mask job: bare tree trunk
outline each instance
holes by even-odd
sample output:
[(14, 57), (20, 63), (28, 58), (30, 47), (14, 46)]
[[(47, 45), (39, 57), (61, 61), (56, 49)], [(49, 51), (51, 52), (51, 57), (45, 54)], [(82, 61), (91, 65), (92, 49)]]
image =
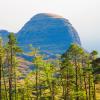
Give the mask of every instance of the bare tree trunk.
[(4, 68), (2, 67), (3, 78), (5, 90), (5, 92), (6, 98), (5, 96), (6, 100), (8, 100), (7, 89), (5, 78), (4, 72)]
[(38, 100), (38, 68), (37, 66), (36, 73), (36, 100)]
[[(76, 91), (78, 94), (78, 71), (77, 62), (75, 58), (75, 66), (76, 78)], [(76, 100), (79, 100), (79, 96), (76, 96)]]
[(88, 100), (88, 97), (87, 86), (85, 75), (84, 73), (84, 82), (86, 95), (86, 100)]
[(61, 76), (61, 80), (63, 92), (62, 94), (63, 98), (65, 94), (65, 89), (64, 84), (62, 78), (63, 80), (62, 73)]
[[(89, 100), (91, 100), (91, 79), (90, 70), (89, 72), (88, 78), (89, 82), (88, 80), (89, 84), (88, 82), (89, 86), (89, 91), (88, 89), (89, 95)], [(90, 68), (90, 64), (88, 62), (88, 68)]]
[(15, 100), (17, 99), (17, 95), (16, 88), (16, 67), (14, 65), (14, 74), (15, 78), (14, 76), (15, 86)]
[(66, 96), (66, 100), (69, 100), (69, 94), (70, 96), (69, 91), (69, 78), (70, 74), (69, 76), (69, 70), (67, 66), (67, 71), (66, 84), (66, 90), (67, 88), (66, 92), (67, 92)]
[(13, 57), (13, 53), (12, 46), (11, 47), (11, 48), (10, 61), (11, 59), (10, 63), (9, 70), (9, 100), (12, 100), (12, 76), (13, 74), (12, 73), (13, 61), (12, 62)]
[(42, 94), (42, 90), (41, 87), (42, 89), (41, 85), (42, 86), (40, 78), (41, 77), (39, 73), (38, 72), (39, 76), (39, 88), (40, 86), (39, 91), (39, 97), (40, 99)]
[(52, 81), (52, 100), (55, 100), (55, 94), (54, 85), (54, 81)]
[[(95, 74), (96, 73), (92, 72), (93, 76), (93, 100), (96, 100), (96, 93), (95, 80)], [(91, 70), (94, 71), (94, 69)], [(92, 67), (93, 69), (93, 66)]]
[(89, 100), (91, 100), (91, 89), (90, 78), (90, 72), (89, 74)]

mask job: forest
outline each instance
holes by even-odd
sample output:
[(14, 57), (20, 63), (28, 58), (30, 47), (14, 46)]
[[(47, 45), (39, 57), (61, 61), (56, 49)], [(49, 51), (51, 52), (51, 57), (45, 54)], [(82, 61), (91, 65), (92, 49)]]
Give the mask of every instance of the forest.
[(19, 70), (20, 62), (20, 58), (19, 60), (18, 55), (20, 55), (24, 53), (24, 52), (18, 45), (18, 43), (14, 34), (15, 33), (10, 33), (8, 37), (8, 41), (5, 45), (1, 37), (0, 40), (0, 100), (100, 100), (100, 86), (99, 88), (100, 82), (100, 59), (98, 56), (98, 52), (94, 50), (90, 53), (78, 45), (73, 43), (74, 44), (71, 44), (69, 48), (64, 54), (60, 55), (56, 55), (56, 58), (48, 58), (46, 54), (42, 54), (40, 50), (36, 48), (35, 48), (30, 45), (30, 52), (27, 53), (27, 55), (32, 57), (33, 59), (31, 63), (32, 63), (34, 68), (31, 72), (27, 73), (26, 74)]

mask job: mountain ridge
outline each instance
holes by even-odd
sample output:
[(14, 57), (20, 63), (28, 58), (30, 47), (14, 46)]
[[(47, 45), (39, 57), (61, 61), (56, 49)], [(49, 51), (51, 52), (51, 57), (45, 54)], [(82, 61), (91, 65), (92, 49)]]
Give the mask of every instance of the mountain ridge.
[(55, 14), (45, 13), (40, 13), (34, 16), (25, 24), (24, 25), (17, 33), (16, 36), (20, 47), (26, 52), (30, 51), (29, 50), (29, 46), (28, 45), (32, 44), (34, 48), (39, 48), (42, 50), (40, 51), (45, 51), (50, 52), (56, 54), (61, 54), (65, 52), (72, 43), (76, 43), (80, 45), (81, 45), (81, 42), (77, 32), (72, 25), (68, 20), (68, 19), (65, 18), (61, 16)]

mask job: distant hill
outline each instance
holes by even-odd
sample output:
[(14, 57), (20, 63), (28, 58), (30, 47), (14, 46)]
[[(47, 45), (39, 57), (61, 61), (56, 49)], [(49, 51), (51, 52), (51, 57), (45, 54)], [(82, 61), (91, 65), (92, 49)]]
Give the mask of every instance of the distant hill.
[(9, 33), (7, 30), (0, 30), (0, 38), (1, 36), (4, 41), (3, 43), (6, 43), (8, 41), (8, 37)]
[[(73, 27), (68, 20), (60, 16), (53, 14), (43, 13), (39, 13), (41, 14), (38, 14), (32, 17), (22, 28), (16, 35), (16, 37), (20, 47), (26, 52), (30, 51), (29, 50), (29, 45), (31, 44), (36, 48), (40, 48), (42, 52), (43, 52), (50, 55), (61, 54), (65, 52), (68, 47), (69, 47), (71, 43), (76, 43), (80, 45), (81, 45), (80, 39), (77, 32)], [(3, 38), (4, 42), (7, 42), (7, 37), (9, 33), (8, 31), (4, 30), (0, 30), (0, 36)]]
[(66, 50), (70, 45), (72, 43), (76, 43), (80, 45), (81, 45), (80, 39), (77, 32), (76, 31), (73, 27), (68, 20), (62, 17), (57, 15), (44, 13), (39, 13), (41, 14), (38, 14), (32, 17), (22, 28), (17, 34), (17, 38), (20, 45), (23, 49), (25, 51), (29, 51), (29, 49), (28, 45), (31, 44), (34, 46), (32, 47), (40, 48), (43, 52), (50, 53), (50, 52), (54, 54), (60, 54), (66, 51)]

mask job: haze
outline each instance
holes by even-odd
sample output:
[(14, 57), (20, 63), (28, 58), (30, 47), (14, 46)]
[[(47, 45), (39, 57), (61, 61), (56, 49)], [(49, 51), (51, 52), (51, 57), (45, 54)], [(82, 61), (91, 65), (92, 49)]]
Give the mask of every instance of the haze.
[(5, 29), (9, 31), (15, 32), (19, 31), (26, 22), (32, 17), (36, 14), (39, 13), (52, 13), (60, 15), (68, 19), (72, 24), (78, 32), (82, 42), (83, 47), (89, 51), (94, 50), (100, 51), (100, 45), (99, 47), (100, 37), (100, 27), (99, 29), (100, 23), (100, 0), (0, 0), (0, 30), (3, 29)]

